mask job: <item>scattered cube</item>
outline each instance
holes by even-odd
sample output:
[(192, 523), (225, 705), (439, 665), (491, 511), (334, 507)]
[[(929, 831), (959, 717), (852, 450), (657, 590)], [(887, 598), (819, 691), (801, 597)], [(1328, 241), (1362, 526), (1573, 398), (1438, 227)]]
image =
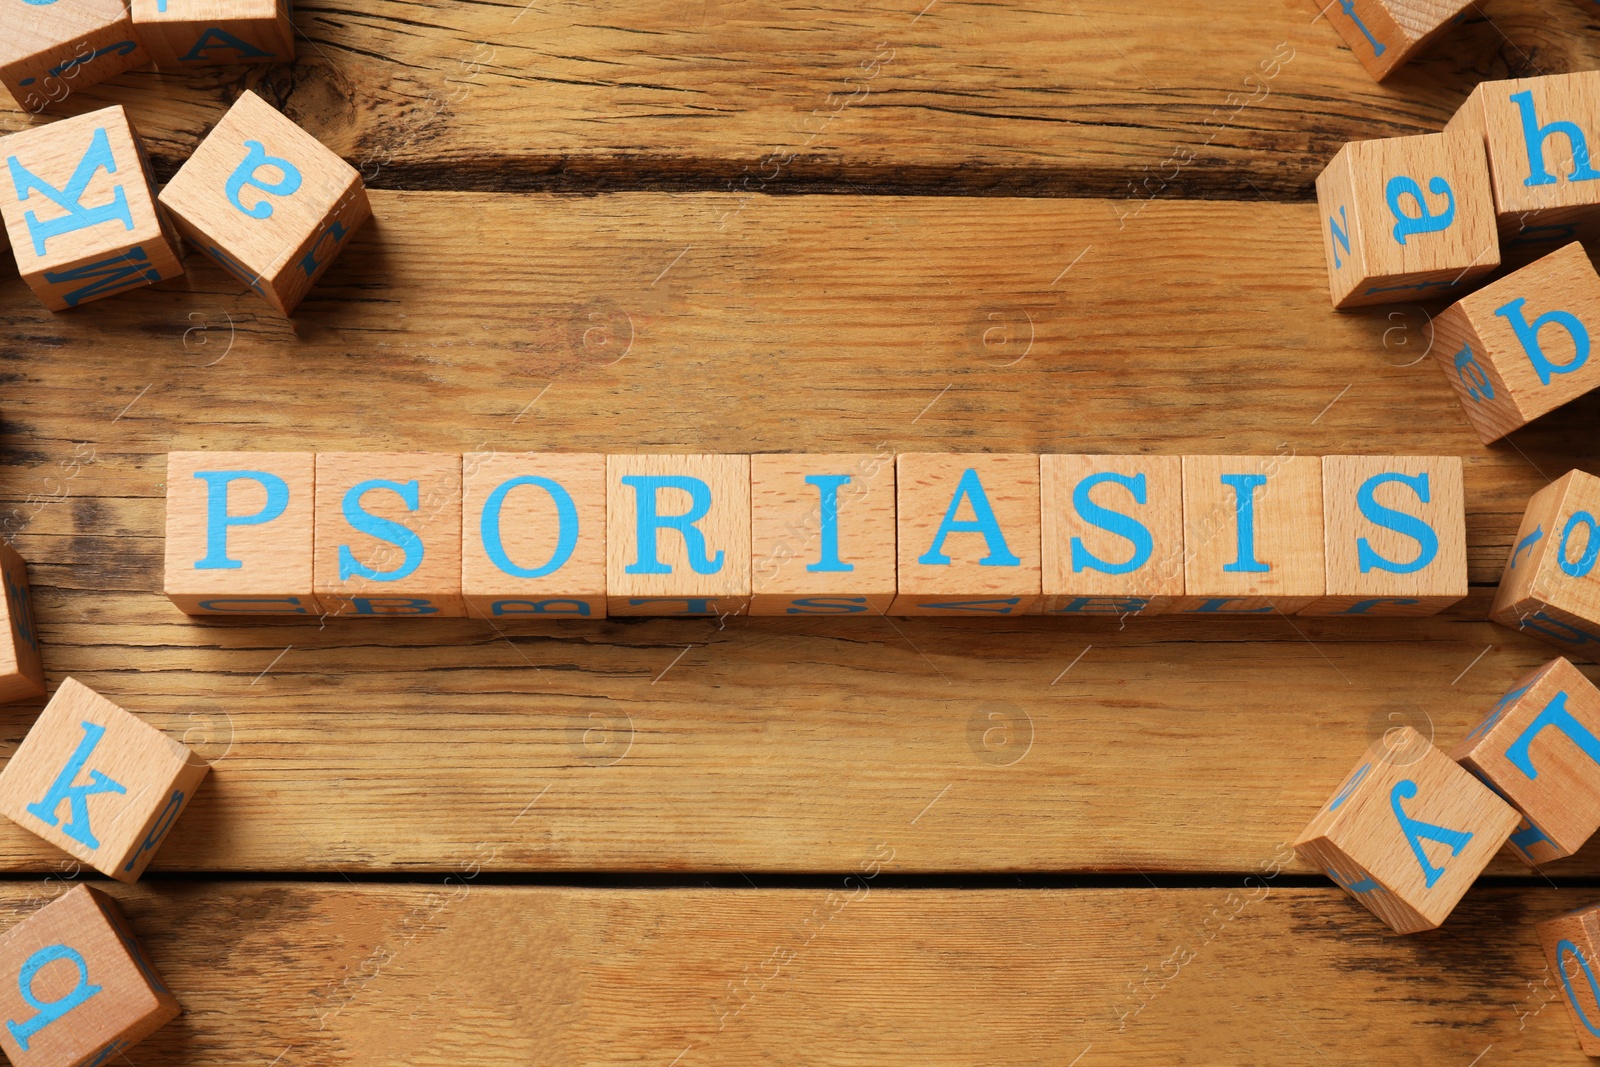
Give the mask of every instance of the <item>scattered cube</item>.
[(359, 172), (255, 94), (246, 90), (163, 190), (159, 198), (188, 239), (284, 314), (290, 315), (371, 213)]
[(1374, 80), (1382, 81), (1431, 44), (1446, 30), (1460, 21), (1472, 8), (1471, 0), (1341, 0), (1325, 3), (1319, 0), (1318, 8), (1330, 21)]
[(24, 560), (14, 549), (0, 541), (0, 579), (4, 584), (4, 596), (0, 603), (5, 625), (5, 641), (0, 646), (0, 704), (41, 696), (46, 692), (40, 653), (39, 635)]
[(1538, 935), (1553, 973), (1557, 976), (1583, 1052), (1592, 1057), (1600, 1056), (1600, 905), (1575, 912), (1538, 924)]
[(1375, 742), (1359, 765), (1305, 829), (1294, 847), (1303, 859), (1323, 869), (1342, 887), (1398, 933), (1407, 934), (1439, 927), (1508, 838), (1518, 821), (1518, 813), (1411, 727), (1401, 727)]
[(211, 767), (190, 749), (70, 677), (63, 682), (0, 775), (0, 814), (114, 879), (135, 882)]
[(63, 102), (74, 90), (85, 88), (150, 62), (150, 56), (134, 32), (131, 18), (122, 0), (71, 0), (67, 2), (24, 0), (24, 6), (9, 5), (4, 37), (0, 37), (0, 80), (23, 109), (36, 115), (53, 104)]
[(1182, 457), (1173, 456), (1045, 455), (1040, 457), (1043, 609), (1045, 614), (1160, 614), (1185, 593), (1182, 506)]
[(47, 308), (57, 311), (182, 274), (176, 235), (169, 233), (156, 201), (151, 174), (139, 139), (121, 106), (112, 107), (26, 129), (0, 139), (6, 170), (0, 178), (0, 210), (21, 275)]
[(1324, 226), (1332, 303), (1337, 308), (1446, 297), (1470, 288), (1469, 283), (1492, 272), (1500, 263), (1493, 202), (1482, 139), (1461, 131), (1346, 143), (1316, 180), (1317, 198)]
[(607, 582), (609, 615), (723, 616), (747, 612), (751, 593), (750, 457), (746, 455), (612, 455), (607, 457)]
[(1600, 549), (1600, 478), (1575, 469), (1531, 497), (1491, 608), (1490, 617), (1496, 622), (1571, 651), (1600, 652)]
[(0, 935), (0, 1045), (13, 1067), (89, 1067), (129, 1062), (121, 1054), (180, 1014), (181, 1007), (152, 965), (113, 898), (98, 889), (79, 884)]
[(131, 0), (132, 21), (155, 63), (162, 68), (210, 66), (249, 63), (287, 63), (295, 58), (294, 29), (291, 20), (290, 0)]

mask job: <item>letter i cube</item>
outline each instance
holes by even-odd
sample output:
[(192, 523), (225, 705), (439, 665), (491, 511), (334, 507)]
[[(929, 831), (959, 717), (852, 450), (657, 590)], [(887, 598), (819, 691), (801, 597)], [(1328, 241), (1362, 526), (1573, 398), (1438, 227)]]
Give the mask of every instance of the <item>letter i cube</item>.
[(367, 195), (358, 173), (337, 155), (253, 93), (245, 91), (162, 191), (160, 200), (189, 240), (285, 315), (292, 312), (370, 214)]
[(1570, 651), (1580, 651), (1592, 656), (1600, 652), (1600, 519), (1600, 478), (1575, 469), (1534, 495), (1529, 502), (1489, 614), (1494, 621)]
[(612, 455), (607, 457), (607, 584), (610, 615), (732, 615), (747, 611), (751, 594), (750, 456), (742, 455)]
[(1539, 924), (1536, 929), (1553, 974), (1570, 1013), (1582, 1051), (1590, 1057), (1600, 1057), (1600, 906), (1585, 909)]
[(1346, 143), (1315, 181), (1333, 304), (1337, 308), (1445, 297), (1466, 290), (1469, 283), (1492, 272), (1500, 263), (1493, 202), (1482, 141), (1464, 131)]
[(14, 132), (0, 141), (6, 172), (0, 175), (0, 209), (21, 276), (47, 308), (57, 311), (182, 274), (176, 235), (169, 232), (159, 209), (143, 148), (121, 105)]
[(1302, 859), (1326, 871), (1331, 878), (1398, 933), (1407, 934), (1439, 927), (1508, 838), (1519, 820), (1516, 811), (1409, 726), (1380, 738), (1299, 837), (1294, 846)]
[(1375, 81), (1382, 81), (1423, 50), (1471, 10), (1471, 0), (1318, 0), (1317, 7), (1341, 35), (1359, 61)]
[(1160, 614), (1185, 593), (1182, 508), (1182, 459), (1174, 456), (1041, 455), (1042, 583), (1045, 614)]
[(0, 646), (0, 704), (44, 695), (46, 691), (41, 660), (38, 630), (24, 559), (8, 545), (0, 542), (0, 579), (4, 584), (4, 596), (0, 603), (5, 623), (5, 641)]
[(5, 0), (0, 9), (5, 11), (5, 35), (0, 40), (0, 80), (24, 110), (35, 114), (66, 99), (71, 93), (150, 62), (150, 56), (136, 36), (128, 10), (122, 0), (76, 0), (42, 3), (37, 0)]
[(1574, 854), (1600, 827), (1600, 692), (1568, 661), (1559, 657), (1519, 680), (1472, 732), (1450, 754), (1518, 810), (1524, 819), (1509, 841), (1514, 851), (1531, 866)]
[(0, 935), (0, 1045), (13, 1067), (91, 1067), (130, 1062), (122, 1054), (180, 1014), (180, 1005), (153, 966), (112, 896), (92, 887), (79, 884)]
[(290, 0), (131, 0), (132, 20), (156, 65), (164, 69), (246, 63), (286, 63), (295, 58), (294, 30), (291, 19)]
[(0, 814), (114, 879), (135, 882), (211, 767), (193, 751), (70, 677), (63, 682), (0, 775)]

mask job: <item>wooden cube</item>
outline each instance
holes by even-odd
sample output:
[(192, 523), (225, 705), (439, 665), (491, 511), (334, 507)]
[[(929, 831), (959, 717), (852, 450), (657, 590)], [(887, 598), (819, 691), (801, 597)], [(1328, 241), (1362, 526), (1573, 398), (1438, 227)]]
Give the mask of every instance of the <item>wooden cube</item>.
[(1468, 592), (1463, 474), (1460, 457), (1324, 456), (1322, 462), (1327, 595), (1300, 611), (1301, 615), (1431, 615), (1465, 598)]
[(1509, 836), (1519, 819), (1511, 807), (1412, 728), (1403, 726), (1380, 738), (1298, 838), (1294, 846), (1302, 859), (1325, 870), (1337, 883), (1400, 934), (1437, 928), (1447, 917)]
[(41, 696), (46, 692), (41, 660), (39, 634), (24, 560), (14, 549), (0, 541), (0, 579), (4, 584), (4, 597), (0, 601), (0, 611), (4, 624), (4, 639), (0, 643), (0, 704)]
[(114, 879), (135, 882), (211, 767), (198, 754), (70, 677), (64, 681), (0, 774), (0, 814)]
[(1431, 44), (1448, 29), (1460, 21), (1472, 8), (1471, 0), (1337, 0), (1333, 2), (1318, 1), (1318, 6), (1349, 46), (1360, 63), (1376, 81), (1382, 81)]
[(599, 454), (515, 453), (481, 452), (463, 456), (462, 563), (463, 592), (468, 614), (490, 619), (586, 617), (606, 617), (606, 456)]
[(13, 1067), (91, 1067), (132, 1062), (121, 1054), (179, 1015), (181, 1006), (161, 978), (111, 895), (80, 883), (0, 935), (0, 1046)]
[(1600, 324), (1600, 279), (1580, 244), (1573, 243), (1470, 294), (1434, 318), (1433, 354), (1451, 384), (1471, 424), (1485, 444), (1498, 439), (1600, 385), (1600, 357), (1592, 357), (1591, 348)]
[(1490, 617), (1497, 622), (1573, 652), (1600, 655), (1600, 567), (1600, 478), (1575, 469), (1534, 495), (1529, 502), (1491, 608)]
[(178, 608), (191, 615), (317, 615), (320, 611), (313, 591), (314, 453), (259, 452), (176, 452), (168, 454), (164, 591)]
[(609, 615), (719, 616), (745, 613), (751, 594), (750, 456), (744, 455), (612, 455), (607, 457), (607, 586)]
[(462, 459), (458, 453), (317, 453), (315, 470), (314, 591), (321, 610), (327, 615), (364, 617), (461, 616), (466, 613), (462, 590)]
[(1278, 455), (1269, 457), (1183, 456), (1185, 595), (1175, 600), (1170, 610), (1177, 613), (1240, 614), (1294, 613), (1323, 598), (1326, 591), (1324, 548), (1322, 466), (1320, 458)]
[(157, 204), (148, 164), (138, 137), (121, 106), (112, 107), (22, 130), (0, 140), (6, 171), (0, 178), (0, 208), (20, 274), (47, 308), (57, 311), (182, 274), (176, 235), (169, 232)]
[(1519, 811), (1526, 825), (1511, 838), (1512, 847), (1530, 866), (1572, 855), (1600, 828), (1600, 691), (1566, 659), (1557, 658), (1519, 680), (1477, 727), (1452, 750), (1451, 755)]
[(1539, 924), (1536, 929), (1552, 971), (1559, 981), (1559, 987), (1569, 1010), (1582, 1051), (1591, 1057), (1600, 1056), (1600, 905), (1562, 916)]
[(754, 455), (751, 459), (752, 552), (752, 615), (886, 613), (896, 595), (895, 471), (891, 453), (831, 455), (802, 454)]
[(1471, 282), (1492, 272), (1501, 263), (1487, 165), (1481, 140), (1464, 131), (1346, 143), (1316, 180), (1333, 305), (1337, 308), (1448, 297), (1468, 290)]
[(1160, 614), (1184, 593), (1181, 457), (1169, 456), (1045, 455), (1040, 457), (1043, 603), (1045, 614)]
[(255, 94), (246, 90), (162, 191), (160, 200), (189, 240), (285, 315), (290, 315), (372, 212), (358, 171)]
[(135, 33), (129, 13), (122, 0), (72, 0), (40, 4), (37, 0), (24, 0), (24, 6), (8, 3), (4, 35), (0, 39), (0, 80), (24, 110), (35, 114), (66, 100), (72, 93), (150, 62), (149, 54)]
[(164, 69), (254, 63), (287, 63), (295, 58), (294, 28), (291, 21), (291, 0), (131, 0), (132, 21), (155, 63)]

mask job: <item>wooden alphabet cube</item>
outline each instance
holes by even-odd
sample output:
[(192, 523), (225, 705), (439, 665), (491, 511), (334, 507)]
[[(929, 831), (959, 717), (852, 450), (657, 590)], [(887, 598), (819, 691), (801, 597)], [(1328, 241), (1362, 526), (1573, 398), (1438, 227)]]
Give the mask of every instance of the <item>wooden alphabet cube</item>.
[(1600, 478), (1575, 469), (1534, 495), (1529, 502), (1489, 614), (1492, 620), (1572, 652), (1596, 656), (1600, 651), (1600, 537)]
[(1324, 548), (1322, 466), (1320, 458), (1280, 455), (1268, 457), (1183, 456), (1183, 494), (1185, 594), (1169, 608), (1174, 613), (1239, 614), (1294, 613), (1323, 598), (1326, 591)]
[(896, 596), (895, 470), (891, 453), (843, 455), (784, 454), (751, 456), (752, 546), (752, 615), (886, 613)]
[(114, 879), (135, 882), (211, 767), (190, 749), (70, 677), (63, 682), (0, 775), (0, 814)]
[(169, 232), (157, 203), (148, 164), (138, 137), (121, 106), (112, 107), (22, 130), (0, 140), (6, 170), (0, 178), (0, 208), (20, 274), (47, 308), (57, 311), (182, 274), (176, 235)]
[(1530, 866), (1572, 855), (1600, 828), (1600, 691), (1566, 659), (1557, 658), (1519, 680), (1475, 729), (1454, 748), (1450, 755), (1518, 810), (1524, 821), (1509, 842), (1513, 848)]
[(1600, 1056), (1600, 905), (1571, 913), (1539, 924), (1536, 930), (1573, 1022), (1582, 1052), (1592, 1057)]
[(132, 21), (155, 63), (162, 69), (250, 63), (287, 63), (295, 58), (294, 28), (291, 19), (291, 0), (131, 0)]
[(40, 4), (38, 0), (6, 0), (5, 33), (0, 39), (0, 80), (24, 110), (36, 114), (66, 99), (71, 93), (150, 62), (150, 56), (133, 29), (132, 21), (123, 0), (68, 0)]
[(1434, 318), (1433, 354), (1454, 389), (1471, 424), (1485, 443), (1498, 439), (1538, 417), (1600, 386), (1600, 357), (1591, 357), (1595, 331), (1600, 331), (1600, 277), (1579, 243), (1573, 243), (1470, 294)]
[(24, 560), (14, 549), (0, 541), (0, 579), (4, 584), (4, 597), (0, 601), (0, 611), (4, 624), (4, 636), (0, 643), (0, 704), (41, 696), (46, 692), (41, 660), (39, 635)]
[(175, 452), (168, 455), (164, 591), (170, 601), (190, 615), (316, 615), (320, 612), (313, 588), (315, 454), (308, 453), (247, 452), (243, 453)]
[(1300, 611), (1301, 615), (1431, 615), (1465, 598), (1468, 592), (1463, 474), (1460, 457), (1324, 456), (1322, 460), (1327, 595)]
[(612, 455), (607, 457), (607, 586), (609, 615), (714, 616), (741, 614), (748, 610), (751, 593), (750, 457), (746, 455)]
[(898, 595), (890, 611), (895, 615), (1015, 615), (1036, 612), (1041, 591), (1039, 456), (1032, 454), (954, 454), (902, 453), (897, 457)]
[(358, 171), (255, 94), (246, 90), (162, 191), (160, 199), (186, 237), (283, 314), (290, 315), (372, 212)]
[(1427, 47), (1471, 10), (1471, 0), (1337, 0), (1333, 2), (1318, 1), (1318, 7), (1344, 39), (1358, 60), (1375, 81), (1382, 81)]
[(1302, 859), (1325, 870), (1333, 880), (1397, 932), (1407, 934), (1435, 928), (1443, 922), (1507, 839), (1518, 821), (1518, 813), (1409, 726), (1393, 730), (1373, 744), (1362, 761), (1301, 834), (1294, 847)]
[(131, 1062), (122, 1054), (180, 1014), (180, 1005), (150, 961), (114, 899), (98, 889), (80, 883), (0, 935), (0, 1046), (13, 1067), (90, 1067)]
[(1042, 586), (1045, 614), (1160, 614), (1184, 593), (1184, 570), (1181, 457), (1171, 456), (1045, 455), (1041, 456)]
[(462, 459), (458, 453), (318, 453), (316, 457), (313, 583), (316, 599), (325, 615), (363, 617), (463, 616), (466, 612), (462, 591)]
[(1501, 263), (1492, 198), (1482, 141), (1465, 131), (1346, 143), (1315, 181), (1323, 225), (1332, 301), (1335, 308), (1440, 298), (1468, 290), (1471, 282), (1492, 272)]
[(606, 468), (604, 454), (506, 453), (469, 453), (463, 457), (462, 568), (463, 593), (468, 614), (489, 619), (588, 617), (606, 617)]

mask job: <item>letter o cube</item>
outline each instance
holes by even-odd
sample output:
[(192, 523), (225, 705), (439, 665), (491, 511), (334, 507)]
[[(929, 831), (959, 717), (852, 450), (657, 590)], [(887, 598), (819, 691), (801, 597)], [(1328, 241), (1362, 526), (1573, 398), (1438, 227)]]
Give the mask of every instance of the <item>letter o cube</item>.
[(1568, 1008), (1583, 1052), (1592, 1057), (1600, 1057), (1600, 905), (1574, 912), (1538, 925), (1537, 932), (1555, 978), (1556, 986)]
[(1570, 651), (1580, 651), (1592, 656), (1600, 650), (1600, 478), (1575, 469), (1531, 497), (1489, 613), (1491, 620)]

